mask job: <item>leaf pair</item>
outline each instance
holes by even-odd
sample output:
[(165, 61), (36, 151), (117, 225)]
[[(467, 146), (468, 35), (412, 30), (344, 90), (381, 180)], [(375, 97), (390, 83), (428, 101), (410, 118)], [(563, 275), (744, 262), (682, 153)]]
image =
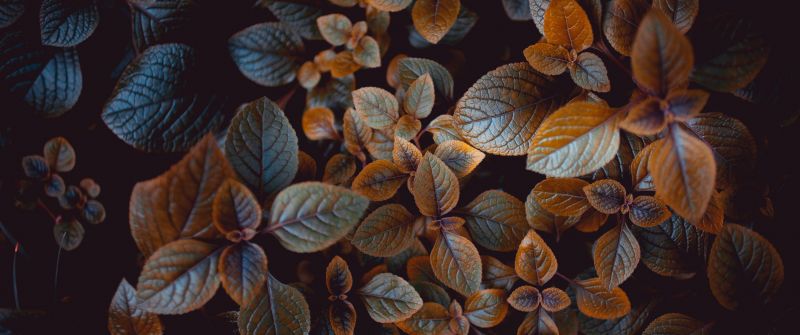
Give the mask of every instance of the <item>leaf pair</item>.
[(586, 13), (575, 0), (552, 0), (544, 13), (543, 34), (545, 39), (529, 47), (524, 50), (524, 55), (533, 68), (546, 75), (558, 75), (569, 69), (573, 81), (582, 88), (598, 92), (610, 92), (610, 84), (605, 66), (601, 59), (595, 54), (583, 51), (592, 45), (593, 41), (592, 26)]
[(615, 180), (608, 179), (604, 179), (583, 187), (583, 190), (590, 205), (600, 212), (606, 214), (617, 214), (615, 213), (627, 214), (631, 222), (642, 227), (651, 227), (660, 224), (671, 216), (669, 209), (659, 200), (650, 196), (638, 196), (634, 198), (632, 194), (628, 194), (623, 185)]
[(491, 328), (502, 322), (507, 314), (508, 306), (504, 299), (505, 295), (504, 291), (500, 289), (486, 289), (475, 292), (466, 299), (464, 309), (455, 299), (450, 303), (449, 308), (436, 302), (426, 302), (419, 311), (409, 318), (397, 324), (400, 329), (409, 334), (415, 335), (442, 334), (467, 335), (471, 325), (482, 328)]

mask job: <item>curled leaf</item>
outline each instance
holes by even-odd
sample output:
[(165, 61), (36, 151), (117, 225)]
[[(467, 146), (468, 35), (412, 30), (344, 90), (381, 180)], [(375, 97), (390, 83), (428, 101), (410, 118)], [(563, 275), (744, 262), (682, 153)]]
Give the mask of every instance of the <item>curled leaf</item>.
[(642, 333), (644, 335), (663, 335), (700, 334), (705, 334), (707, 330), (705, 323), (680, 313), (667, 313), (653, 320)]

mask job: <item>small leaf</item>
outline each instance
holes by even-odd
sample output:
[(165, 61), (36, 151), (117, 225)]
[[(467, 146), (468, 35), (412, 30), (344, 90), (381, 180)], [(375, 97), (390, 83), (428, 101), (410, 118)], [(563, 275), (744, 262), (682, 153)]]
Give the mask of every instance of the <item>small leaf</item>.
[(451, 140), (440, 143), (437, 147), (434, 154), (443, 161), (458, 178), (464, 177), (473, 171), (485, 157), (485, 154), (469, 145), (461, 141), (455, 140)]
[(664, 98), (672, 89), (685, 87), (694, 62), (693, 50), (691, 44), (660, 10), (652, 9), (644, 17), (637, 32), (631, 54), (631, 66), (634, 78), (639, 86), (644, 89), (650, 94)]
[(482, 270), (482, 279), (481, 288), (501, 288), (507, 290), (509, 290), (519, 278), (515, 272), (514, 268), (506, 265), (497, 259), (491, 256), (481, 256)]
[(84, 227), (76, 219), (68, 219), (54, 225), (53, 228), (53, 235), (56, 242), (61, 248), (67, 251), (71, 251), (77, 248), (83, 240), (85, 233)]
[(337, 153), (327, 161), (325, 168), (322, 181), (328, 183), (336, 185), (344, 185), (353, 177), (357, 169), (356, 162), (353, 156), (347, 154)]
[(316, 23), (322, 37), (333, 46), (340, 46), (345, 44), (349, 38), (352, 28), (352, 23), (345, 15), (339, 14), (330, 14), (328, 15), (321, 16), (316, 19)]
[(226, 247), (220, 255), (219, 266), (220, 279), (223, 287), (230, 297), (241, 306), (245, 306), (255, 299), (267, 279), (267, 257), (262, 248), (256, 244), (245, 241)]
[(534, 188), (531, 193), (535, 198), (536, 202), (548, 211), (556, 215), (565, 216), (573, 216), (583, 214), (590, 206), (587, 196), (584, 192), (584, 188), (589, 185), (585, 180), (574, 178), (547, 178), (538, 183)]
[(330, 303), (328, 310), (328, 317), (334, 334), (349, 335), (354, 334), (356, 324), (357, 316), (354, 305), (346, 300), (337, 300)]
[(236, 172), (244, 183), (261, 199), (271, 193), (279, 191), (290, 184), (296, 174), (298, 167), (298, 139), (288, 119), (280, 108), (266, 96), (243, 105), (231, 121), (225, 141), (225, 154)]
[(136, 297), (141, 307), (148, 311), (159, 314), (183, 314), (201, 307), (212, 298), (220, 284), (217, 268), (220, 251), (218, 246), (197, 240), (189, 239), (182, 239), (167, 244), (160, 248), (148, 258), (143, 268), (138, 281)]
[(557, 260), (553, 252), (541, 237), (535, 231), (530, 230), (522, 241), (516, 254), (515, 261), (515, 270), (519, 277), (531, 284), (541, 286), (547, 283), (556, 273), (558, 266)]
[(517, 248), (529, 229), (525, 216), (524, 204), (516, 198), (504, 192), (497, 190), (491, 190), (481, 193), (458, 213), (466, 220), (466, 224), (475, 242), (488, 249), (498, 251), (511, 251)]
[(106, 216), (106, 212), (104, 206), (98, 201), (93, 199), (86, 202), (83, 209), (82, 216), (87, 223), (94, 224), (98, 224), (104, 221)]
[(393, 153), (392, 153), (394, 164), (402, 171), (406, 173), (414, 172), (416, 171), (423, 156), (419, 149), (413, 144), (404, 138), (396, 136), (394, 140)]
[(348, 108), (343, 117), (343, 132), (346, 149), (353, 155), (358, 156), (365, 147), (372, 137), (372, 130), (353, 108)]
[(310, 90), (318, 84), (321, 79), (321, 75), (319, 67), (314, 62), (310, 61), (306, 61), (297, 71), (296, 77), (299, 84), (304, 88)]
[(300, 150), (298, 153), (298, 170), (292, 182), (298, 182), (315, 180), (317, 175), (317, 164), (316, 160), (304, 151)]
[(412, 19), (415, 29), (429, 42), (435, 44), (443, 38), (454, 24), (458, 16), (461, 5), (460, 0), (418, 0), (414, 5), (412, 11)]
[(436, 156), (428, 152), (424, 156), (415, 173), (413, 192), (415, 202), (421, 214), (439, 219), (455, 207), (459, 199), (459, 183), (455, 174)]
[(418, 311), (410, 317), (396, 324), (400, 329), (409, 334), (422, 335), (446, 334), (449, 330), (448, 326), (451, 319), (448, 309), (442, 305), (434, 302), (426, 302)]
[(374, 160), (384, 160), (391, 161), (392, 159), (394, 138), (396, 134), (390, 129), (374, 129), (372, 132), (372, 136), (366, 146), (367, 150)]
[(367, 68), (377, 68), (381, 66), (381, 52), (379, 44), (372, 36), (365, 36), (361, 38), (353, 51), (353, 58), (356, 63)]
[(560, 45), (566, 48), (580, 52), (591, 46), (593, 40), (593, 36), (591, 24), (586, 13), (575, 0), (551, 0), (544, 15), (544, 29), (543, 34), (548, 43)]
[(539, 310), (527, 314), (517, 330), (517, 335), (537, 334), (546, 335), (559, 335), (559, 330), (558, 326), (549, 314), (544, 309), (537, 309)]
[(329, 108), (323, 107), (314, 107), (303, 112), (302, 121), (302, 126), (305, 136), (310, 140), (321, 140), (338, 139), (339, 136), (335, 126), (335, 118), (333, 113)]
[(637, 31), (641, 21), (650, 7), (648, 3), (644, 0), (611, 0), (606, 7), (603, 23), (603, 32), (609, 42), (614, 49), (621, 54), (627, 56), (631, 55)]
[(412, 2), (412, 0), (368, 0), (369, 5), (383, 11), (393, 12), (397, 12), (402, 10), (409, 6)]
[(709, 97), (709, 93), (702, 90), (693, 89), (691, 90), (675, 90), (670, 92), (666, 100), (667, 106), (667, 111), (678, 121), (685, 122), (697, 116), (701, 112)]
[(573, 80), (579, 87), (596, 92), (606, 92), (610, 91), (611, 87), (606, 68), (602, 60), (596, 55), (590, 52), (584, 52), (579, 54), (577, 59), (574, 63), (574, 67), (572, 67), (570, 73)]
[(364, 87), (357, 90), (353, 91), (353, 101), (357, 112), (364, 120), (369, 127), (379, 129), (389, 128), (395, 124), (399, 117), (399, 106), (397, 101), (393, 95), (387, 91), (376, 87)]
[(632, 180), (632, 185), (634, 185), (634, 189), (638, 191), (643, 190), (653, 190), (652, 181), (652, 177), (647, 168), (650, 157), (652, 153), (652, 150), (655, 146), (651, 143), (644, 147), (634, 158), (630, 165), (631, 176)]
[(421, 121), (410, 115), (405, 114), (401, 116), (398, 120), (394, 130), (394, 136), (402, 138), (407, 140), (411, 140), (415, 138), (420, 131), (422, 127)]
[(44, 157), (47, 162), (47, 165), (57, 172), (69, 172), (74, 168), (76, 161), (76, 155), (73, 147), (64, 137), (56, 137), (49, 140), (45, 143), (43, 153), (44, 151)]
[(591, 278), (577, 282), (580, 286), (576, 288), (576, 298), (578, 307), (580, 312), (592, 318), (608, 320), (619, 318), (629, 313), (631, 309), (631, 305), (627, 295), (621, 288), (615, 287), (610, 292), (599, 278)]
[(620, 141), (620, 133), (618, 129), (619, 114), (613, 109), (600, 104), (585, 102), (573, 102), (560, 108), (544, 120), (535, 135), (531, 140), (531, 145), (528, 150), (527, 169), (550, 176), (561, 177), (571, 177), (584, 175), (602, 167), (617, 154)]
[(434, 96), (435, 92), (434, 87), (433, 80), (430, 74), (426, 73), (416, 79), (411, 83), (406, 91), (403, 107), (404, 111), (418, 119), (423, 119), (429, 116), (432, 110), (434, 103)]
[(542, 299), (542, 297), (538, 289), (534, 286), (524, 285), (517, 288), (511, 293), (507, 299), (508, 303), (515, 309), (522, 312), (532, 312), (538, 309)]
[(234, 231), (243, 231), (246, 229), (255, 230), (261, 222), (262, 216), (261, 208), (257, 200), (249, 190), (242, 184), (234, 179), (227, 179), (220, 187), (217, 191), (212, 206), (212, 220), (217, 229), (224, 234)]
[(400, 81), (404, 90), (408, 91), (410, 85), (420, 77), (427, 73), (431, 76), (436, 91), (443, 96), (449, 99), (453, 99), (453, 90), (454, 82), (452, 76), (448, 70), (438, 63), (429, 59), (408, 57), (405, 57), (398, 61), (398, 69)]
[(671, 213), (667, 207), (660, 201), (654, 197), (646, 196), (639, 196), (635, 198), (630, 206), (630, 212), (629, 217), (632, 223), (642, 227), (649, 227), (661, 224), (663, 222), (671, 217)]
[(508, 304), (505, 300), (505, 291), (501, 289), (486, 289), (475, 292), (466, 299), (464, 313), (470, 323), (478, 327), (485, 328), (493, 327), (499, 324), (504, 320), (508, 310)]
[(568, 50), (559, 45), (544, 42), (540, 42), (526, 48), (523, 52), (526, 59), (533, 68), (542, 73), (548, 75), (558, 75), (564, 72), (570, 62), (570, 55)]
[(667, 115), (661, 108), (661, 99), (654, 97), (648, 97), (640, 101), (633, 103), (625, 118), (620, 124), (621, 128), (629, 132), (642, 136), (646, 136), (655, 135), (661, 132), (668, 124)]
[(369, 204), (368, 199), (354, 192), (344, 188), (315, 182), (305, 182), (292, 185), (280, 192), (272, 203), (270, 225), (265, 229), (275, 234), (281, 244), (287, 249), (294, 252), (315, 252), (331, 246), (348, 233), (361, 217)]
[(352, 185), (352, 190), (368, 198), (373, 201), (382, 201), (390, 199), (405, 182), (408, 175), (399, 169), (399, 167), (390, 161), (384, 160), (376, 160), (366, 166), (354, 179)]
[(683, 314), (677, 313), (668, 313), (658, 317), (651, 322), (643, 332), (642, 335), (681, 335), (702, 334), (706, 334), (707, 330), (706, 324)]
[(331, 75), (335, 78), (340, 78), (354, 74), (357, 71), (361, 68), (361, 64), (357, 63), (354, 57), (353, 52), (349, 50), (345, 50), (337, 53), (331, 64)]
[(423, 302), (419, 295), (410, 284), (400, 277), (386, 273), (381, 273), (372, 278), (367, 284), (357, 291), (364, 301), (367, 311), (372, 319), (381, 323), (390, 323), (399, 322), (409, 318), (415, 313), (422, 308)]
[(113, 335), (159, 335), (163, 334), (163, 327), (157, 315), (148, 312), (142, 309), (136, 299), (136, 290), (123, 278), (118, 287), (109, 307), (108, 314), (108, 330)]
[(736, 310), (742, 308), (752, 308), (769, 303), (776, 295), (783, 284), (784, 276), (784, 267), (781, 257), (771, 243), (759, 234), (742, 226), (734, 224), (727, 224), (715, 240), (712, 246), (709, 259), (707, 272), (712, 293), (720, 305), (730, 310)]
[(593, 255), (594, 265), (599, 277), (608, 292), (618, 286), (631, 276), (636, 268), (641, 258), (641, 252), (640, 247), (634, 235), (625, 223), (620, 222), (613, 228), (598, 238), (593, 247)]
[(250, 26), (232, 35), (228, 41), (228, 47), (231, 57), (243, 75), (252, 81), (260, 85), (269, 87), (280, 86), (292, 82), (296, 76), (296, 72), (299, 67), (300, 56), (304, 50), (302, 39), (293, 31), (278, 23), (272, 22), (270, 23), (261, 23)]
[(470, 240), (460, 235), (442, 230), (438, 236), (431, 251), (430, 258), (433, 271), (437, 278), (448, 287), (466, 296), (478, 291), (481, 283), (482, 267), (478, 251)]
[(45, 195), (56, 198), (63, 195), (66, 189), (65, 183), (62, 177), (57, 174), (53, 174), (45, 181), (44, 186)]
[(351, 93), (355, 88), (355, 80), (354, 76), (344, 76), (346, 77), (336, 78), (332, 77), (328, 78), (323, 78), (319, 84), (307, 92), (306, 99), (306, 104), (307, 108), (314, 107), (326, 107), (336, 111), (344, 111), (352, 106), (352, 97)]
[(266, 285), (254, 299), (251, 304), (241, 306), (239, 313), (238, 324), (239, 332), (244, 335), (274, 334), (279, 335), (297, 335), (308, 334), (311, 328), (310, 323), (310, 311), (305, 299), (299, 290), (293, 287), (282, 283), (268, 273)]
[(330, 294), (336, 296), (348, 293), (351, 289), (353, 280), (348, 264), (340, 256), (335, 256), (328, 265), (326, 269), (326, 286)]
[(24, 174), (28, 177), (37, 180), (45, 180), (50, 176), (51, 172), (47, 160), (43, 157), (39, 155), (30, 155), (22, 158), (21, 163)]
[(97, 4), (94, 0), (69, 1), (67, 2), (55, 0), (43, 0), (40, 12), (40, 27), (42, 40), (42, 44), (57, 47), (71, 47), (79, 44), (88, 39), (97, 27), (99, 19), (99, 12)]
[(613, 214), (617, 213), (625, 202), (626, 194), (627, 193), (623, 185), (615, 180), (608, 179), (604, 179), (583, 187), (583, 190), (586, 196), (587, 201), (598, 211), (605, 214)]
[(542, 308), (549, 312), (557, 312), (562, 310), (566, 308), (571, 304), (571, 300), (567, 293), (560, 289), (556, 287), (547, 287), (542, 292)]
[(351, 240), (352, 244), (361, 251), (369, 255), (379, 257), (386, 257), (393, 256), (408, 248), (416, 241), (414, 231), (414, 223), (415, 217), (401, 205), (397, 204), (390, 204), (379, 207), (366, 217), (356, 231)]

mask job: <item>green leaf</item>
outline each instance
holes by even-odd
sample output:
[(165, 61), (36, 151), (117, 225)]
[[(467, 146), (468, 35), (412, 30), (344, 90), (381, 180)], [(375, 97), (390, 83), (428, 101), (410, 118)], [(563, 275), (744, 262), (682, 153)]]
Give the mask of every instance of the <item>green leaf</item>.
[(296, 71), (300, 65), (300, 57), (304, 51), (304, 46), (301, 38), (293, 31), (277, 23), (260, 23), (248, 27), (230, 37), (228, 46), (231, 57), (238, 67), (241, 73), (254, 82), (260, 85), (269, 87), (280, 86), (292, 82), (296, 76)]
[(392, 323), (402, 321), (410, 317), (423, 307), (423, 301), (419, 295), (410, 284), (400, 277), (387, 273), (381, 273), (372, 278), (368, 283), (357, 291), (364, 301), (366, 309), (372, 319), (380, 323)]
[(239, 332), (244, 335), (259, 335), (264, 334), (287, 335), (299, 335), (308, 334), (311, 328), (310, 321), (310, 311), (305, 299), (301, 293), (296, 288), (282, 283), (275, 278), (271, 274), (267, 274), (266, 286), (262, 288), (251, 304), (241, 307), (239, 312), (238, 323)]

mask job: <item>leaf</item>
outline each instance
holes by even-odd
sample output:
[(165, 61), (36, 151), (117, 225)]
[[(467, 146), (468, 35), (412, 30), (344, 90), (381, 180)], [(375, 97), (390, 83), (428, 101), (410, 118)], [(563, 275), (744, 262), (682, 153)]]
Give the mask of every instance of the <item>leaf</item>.
[(613, 48), (622, 55), (630, 56), (632, 51), (637, 31), (641, 21), (650, 7), (646, 1), (642, 0), (611, 0), (607, 5), (603, 21), (603, 33)]
[(330, 295), (340, 295), (348, 293), (352, 287), (352, 275), (349, 269), (348, 263), (338, 256), (335, 256), (328, 265), (326, 269), (326, 286)]
[(367, 311), (372, 319), (380, 323), (390, 323), (399, 322), (409, 318), (415, 313), (422, 308), (423, 302), (419, 295), (410, 284), (400, 277), (387, 273), (381, 273), (372, 278), (367, 284), (357, 291), (364, 301)]
[(633, 233), (624, 222), (620, 222), (613, 228), (598, 238), (593, 247), (593, 258), (596, 271), (606, 290), (610, 291), (621, 284), (631, 276), (636, 268), (641, 258), (641, 252), (640, 247)]
[[(228, 179), (218, 189), (215, 196), (212, 207), (212, 220), (216, 228), (225, 235), (231, 232), (241, 232), (243, 235), (248, 228), (254, 235), (256, 229), (261, 222), (262, 216), (261, 208), (255, 196), (242, 184), (234, 179)], [(239, 242), (235, 240), (231, 242)]]
[(318, 40), (322, 39), (321, 35), (315, 23), (317, 18), (323, 14), (323, 12), (316, 2), (291, 1), (287, 0), (261, 0), (258, 3), (268, 8), (270, 12), (291, 30), (295, 32), (304, 38), (312, 40)]
[(709, 242), (708, 234), (698, 229), (677, 215), (673, 215), (671, 218), (656, 226), (645, 228), (633, 227), (634, 232), (641, 247), (642, 263), (652, 271), (660, 275), (678, 278), (688, 278), (693, 276), (698, 269), (702, 259), (704, 259)]
[(544, 15), (543, 34), (548, 43), (560, 45), (566, 48), (580, 52), (592, 45), (593, 40), (593, 36), (591, 24), (586, 13), (575, 0), (551, 0)]
[(56, 242), (61, 248), (67, 251), (71, 251), (77, 248), (84, 238), (85, 230), (83, 226), (75, 219), (68, 219), (53, 225), (53, 235)]
[(638, 334), (646, 327), (646, 322), (650, 320), (658, 304), (658, 300), (651, 300), (633, 304), (630, 312), (621, 318), (611, 319), (597, 319), (591, 318), (582, 314), (578, 315), (581, 331), (589, 335), (620, 334), (627, 334), (629, 335)]
[(639, 226), (646, 227), (654, 226), (660, 224), (671, 217), (671, 213), (667, 207), (662, 202), (651, 196), (639, 196), (635, 198), (630, 206), (630, 212), (629, 217), (632, 223)]
[(584, 192), (587, 200), (592, 207), (598, 211), (605, 214), (613, 214), (618, 213), (626, 200), (626, 191), (624, 186), (616, 180), (608, 179), (604, 179), (583, 187)]
[[(393, 256), (385, 258), (385, 262), (388, 272), (402, 274), (407, 265), (408, 261), (412, 258), (418, 256), (427, 256), (429, 253), (425, 245), (416, 237), (410, 247)], [(362, 278), (362, 282), (367, 279)]]
[(63, 195), (65, 191), (66, 187), (65, 183), (62, 177), (57, 174), (53, 174), (45, 181), (44, 186), (44, 192), (47, 196), (54, 197), (58, 197)]
[(44, 180), (48, 178), (51, 174), (48, 162), (45, 158), (39, 155), (30, 155), (22, 158), (21, 163), (23, 170), (24, 174), (28, 177), (38, 180)]
[(632, 133), (643, 136), (655, 135), (661, 132), (668, 124), (667, 113), (661, 109), (661, 99), (654, 97), (648, 97), (640, 101), (633, 103), (624, 120), (620, 123), (620, 127), (625, 130)]
[(652, 151), (655, 146), (651, 143), (644, 147), (634, 158), (630, 165), (631, 176), (632, 180), (632, 185), (634, 185), (634, 189), (638, 191), (643, 190), (653, 190), (652, 181), (652, 177), (647, 169), (648, 164)]
[(372, 137), (372, 130), (353, 108), (348, 108), (343, 117), (343, 135), (345, 148), (353, 155), (358, 156), (362, 151)]
[(674, 90), (668, 95), (666, 101), (668, 105), (667, 110), (677, 121), (685, 122), (692, 118), (696, 117), (702, 110), (706, 103), (710, 94), (702, 90), (693, 89), (691, 90)]
[(507, 299), (508, 303), (515, 309), (522, 312), (532, 312), (538, 310), (542, 298), (539, 290), (535, 287), (527, 285), (519, 286), (511, 293)]
[(357, 317), (354, 305), (346, 300), (339, 300), (331, 302), (328, 311), (330, 321), (334, 334), (354, 334)]
[(498, 190), (488, 190), (479, 195), (458, 213), (466, 220), (466, 224), (475, 242), (488, 249), (496, 251), (511, 251), (517, 248), (529, 229), (525, 216), (525, 206), (520, 200), (509, 194)]
[(584, 52), (579, 54), (577, 59), (574, 63), (574, 67), (572, 67), (570, 73), (573, 80), (577, 85), (585, 89), (597, 92), (608, 92), (611, 88), (606, 68), (602, 60), (596, 55), (590, 52)]
[(481, 283), (482, 267), (478, 251), (470, 240), (460, 235), (442, 230), (438, 236), (431, 251), (430, 258), (433, 271), (437, 278), (448, 287), (466, 296), (478, 291)]
[(404, 184), (409, 175), (401, 171), (397, 165), (387, 160), (376, 160), (366, 166), (354, 179), (352, 185), (352, 190), (368, 198), (373, 201), (383, 201), (392, 198), (400, 187)]
[(351, 240), (351, 243), (362, 252), (369, 255), (379, 257), (386, 257), (393, 256), (410, 247), (415, 242), (414, 224), (415, 216), (412, 214), (400, 204), (389, 204), (380, 207), (375, 210), (366, 217), (356, 231)]
[(219, 266), (220, 279), (223, 287), (230, 297), (239, 305), (245, 306), (251, 303), (256, 297), (267, 279), (267, 257), (262, 248), (256, 244), (245, 241), (226, 247), (220, 255)]
[(308, 334), (310, 330), (310, 311), (305, 299), (297, 288), (281, 283), (268, 272), (266, 285), (249, 305), (241, 306), (239, 313), (238, 323), (239, 333), (246, 335), (266, 334), (285, 335), (297, 335)]
[(137, 52), (141, 52), (151, 46), (173, 40), (185, 33), (189, 30), (191, 18), (195, 17), (197, 7), (195, 3), (187, 0), (161, 0), (157, 1), (145, 0), (127, 0), (131, 10), (131, 20), (133, 44)]
[(699, 11), (699, 0), (654, 0), (652, 6), (662, 11), (673, 22), (680, 32), (685, 34), (691, 27)]
[(374, 129), (372, 136), (366, 146), (367, 150), (374, 160), (385, 160), (389, 161), (392, 160), (393, 148), (393, 140), (395, 136), (394, 132), (390, 129)]
[(481, 256), (482, 270), (482, 279), (481, 288), (500, 288), (509, 290), (519, 278), (515, 272), (514, 268), (511, 267), (504, 264), (499, 260), (491, 256), (485, 256)]
[(426, 302), (418, 311), (410, 317), (396, 324), (400, 329), (409, 334), (432, 335), (445, 333), (449, 330), (448, 326), (451, 319), (448, 309), (442, 305), (434, 302)]
[(207, 136), (192, 148), (181, 161), (174, 165), (165, 173), (153, 179), (137, 183), (132, 191), (129, 209), (129, 220), (132, 234), (137, 246), (144, 256), (148, 257), (162, 246), (180, 238), (212, 239), (220, 234), (212, 224), (212, 205), (218, 189), (226, 179), (234, 177), (234, 173), (212, 136)]
[(351, 75), (361, 68), (361, 66), (354, 58), (353, 52), (349, 50), (345, 50), (340, 52), (336, 54), (335, 58), (333, 59), (330, 71), (333, 78), (339, 78)]
[(25, 13), (25, 0), (10, 0), (8, 1), (4, 1), (0, 6), (0, 28), (5, 28), (10, 26)]
[[(411, 282), (418, 282), (425, 281), (433, 283), (437, 282), (436, 278), (431, 267), (430, 258), (428, 254), (423, 256), (416, 256), (409, 259), (406, 265), (406, 273), (408, 277)], [(446, 302), (450, 301), (448, 298)]]
[(76, 162), (75, 151), (71, 144), (63, 137), (54, 137), (46, 142), (44, 146), (44, 157), (47, 162), (47, 165), (57, 172), (70, 172), (74, 167)]
[(528, 150), (527, 169), (550, 176), (561, 177), (572, 177), (584, 175), (602, 167), (612, 159), (618, 151), (620, 140), (620, 134), (618, 130), (619, 115), (615, 110), (600, 104), (585, 102), (573, 102), (560, 108), (544, 120), (535, 135), (530, 141), (531, 145)]
[(298, 170), (293, 181), (297, 182), (315, 180), (317, 175), (317, 164), (315, 159), (305, 152), (301, 150), (302, 151), (298, 151)]
[(449, 140), (456, 140), (465, 141), (460, 135), (454, 124), (452, 115), (444, 114), (436, 117), (429, 123), (426, 129), (431, 134), (434, 141), (437, 145), (445, 142)]
[(398, 64), (399, 78), (403, 88), (408, 91), (411, 84), (426, 73), (430, 75), (434, 84), (435, 90), (444, 97), (453, 99), (454, 83), (452, 76), (448, 70), (438, 63), (429, 59), (421, 58), (405, 57), (400, 60)]
[(473, 146), (482, 151), (496, 155), (517, 156), (525, 154), (532, 143), (531, 139), (545, 117), (559, 106), (561, 102), (553, 78), (539, 74), (526, 63), (514, 63), (501, 66), (483, 76), (475, 82), (458, 102), (453, 117), (454, 123), (460, 134)]
[(398, 120), (397, 124), (395, 125), (394, 134), (395, 137), (399, 137), (407, 140), (411, 140), (415, 138), (422, 128), (421, 121), (410, 115), (402, 115)]
[(571, 300), (567, 293), (560, 289), (556, 287), (548, 287), (543, 290), (541, 300), (542, 308), (549, 312), (557, 312), (562, 310), (566, 308), (571, 304)]
[(542, 73), (548, 75), (558, 75), (564, 72), (572, 61), (569, 51), (562, 46), (545, 42), (540, 42), (527, 47), (523, 52), (525, 57), (528, 62), (533, 68)]
[(484, 153), (459, 140), (449, 140), (439, 144), (436, 149), (434, 154), (443, 161), (458, 178), (464, 177), (471, 173), (480, 163), (485, 157)]
[(723, 187), (731, 184), (749, 175), (757, 156), (755, 140), (742, 122), (734, 118), (716, 112), (714, 113), (702, 113), (687, 121), (688, 128), (710, 145), (717, 165), (717, 185)]
[(333, 46), (340, 46), (345, 44), (349, 38), (352, 28), (352, 23), (345, 15), (339, 14), (331, 14), (317, 17), (316, 23), (322, 37)]
[(383, 11), (393, 12), (397, 12), (403, 10), (411, 4), (412, 0), (368, 0), (369, 5)]
[(183, 239), (168, 243), (160, 248), (148, 258), (143, 268), (138, 281), (136, 297), (143, 309), (158, 314), (183, 314), (197, 309), (201, 307), (212, 298), (220, 284), (217, 267), (220, 251), (218, 246), (197, 240), (191, 239)]
[(539, 205), (546, 210), (556, 215), (565, 216), (573, 216), (583, 214), (590, 206), (587, 196), (584, 192), (584, 188), (589, 185), (586, 181), (575, 178), (547, 178), (538, 183), (534, 188), (531, 193)]
[(241, 73), (250, 80), (260, 85), (269, 87), (280, 86), (292, 82), (296, 77), (296, 72), (299, 68), (300, 56), (304, 51), (304, 46), (301, 38), (295, 32), (277, 23), (272, 22), (252, 25), (231, 36), (228, 41), (228, 49), (231, 57)]
[(397, 167), (403, 172), (408, 173), (416, 171), (423, 156), (419, 149), (413, 144), (407, 140), (401, 137), (395, 136), (392, 157), (393, 155), (393, 160)]
[(222, 110), (225, 106), (225, 99), (212, 94), (199, 86), (196, 72), (198, 67), (196, 52), (191, 47), (181, 44), (160, 44), (147, 49), (128, 65), (120, 77), (110, 99), (106, 103), (102, 116), (104, 121), (111, 131), (125, 142), (141, 150), (173, 152), (186, 150), (208, 133), (219, 128), (224, 120)]
[(279, 193), (272, 203), (270, 225), (266, 227), (266, 231), (272, 232), (286, 249), (294, 252), (305, 253), (319, 251), (332, 245), (345, 236), (361, 217), (369, 204), (369, 199), (342, 187), (329, 185), (316, 182), (303, 182), (288, 187)]
[(421, 214), (431, 217), (438, 218), (442, 217), (455, 207), (459, 199), (460, 193), (458, 180), (455, 174), (436, 156), (428, 152), (423, 157), (416, 171), (413, 183), (413, 194), (415, 202)]
[(518, 276), (527, 282), (534, 285), (542, 286), (548, 282), (556, 273), (558, 266), (557, 260), (553, 252), (541, 237), (540, 237), (534, 230), (530, 230), (521, 242), (515, 258), (515, 270)]
[(108, 330), (113, 335), (161, 335), (163, 332), (163, 327), (157, 315), (147, 312), (140, 307), (136, 298), (136, 290), (123, 278), (118, 287), (109, 307), (108, 314)]
[(529, 9), (535, 25), (540, 33), (544, 36), (544, 19), (546, 10), (550, 4), (551, 0), (529, 0)]
[(346, 76), (339, 78), (323, 78), (319, 84), (307, 92), (306, 99), (306, 104), (307, 108), (314, 107), (326, 107), (336, 111), (344, 111), (352, 106), (352, 98), (351, 93), (355, 88), (355, 80), (354, 76)]
[(326, 164), (322, 180), (324, 182), (336, 185), (344, 185), (353, 177), (357, 169), (356, 162), (353, 156), (347, 154), (337, 153), (329, 159)]
[(429, 116), (432, 110), (434, 103), (434, 97), (435, 93), (433, 80), (430, 74), (426, 73), (413, 81), (407, 89), (403, 103), (403, 107), (404, 111), (418, 119), (423, 119)]
[(677, 125), (671, 125), (667, 136), (655, 142), (648, 163), (648, 169), (652, 175), (657, 197), (682, 216), (693, 222), (699, 220), (705, 211), (714, 189), (716, 177), (716, 168), (711, 151), (707, 145)]
[(531, 20), (531, 15), (528, 0), (502, 0), (503, 6), (506, 13), (509, 18), (514, 21), (526, 21)]
[(379, 129), (389, 128), (395, 124), (399, 117), (399, 104), (393, 95), (387, 91), (376, 87), (364, 87), (352, 92), (353, 100), (356, 111), (363, 119), (369, 127)]
[(338, 139), (339, 136), (335, 126), (335, 118), (333, 113), (328, 107), (314, 107), (304, 111), (302, 118), (302, 126), (305, 136), (310, 140), (319, 140)]
[(475, 292), (466, 299), (464, 314), (470, 322), (477, 327), (486, 328), (494, 327), (503, 321), (508, 311), (508, 304), (505, 300), (505, 291), (501, 289), (486, 289)]
[(88, 39), (97, 27), (99, 19), (99, 12), (97, 4), (94, 0), (85, 0), (64, 2), (56, 0), (43, 0), (40, 12), (40, 27), (42, 44), (57, 47), (72, 47), (77, 45)]
[(372, 36), (365, 36), (361, 38), (353, 51), (353, 58), (356, 63), (367, 68), (377, 68), (381, 66), (381, 52), (379, 44)]
[(636, 35), (631, 53), (631, 66), (634, 78), (639, 86), (652, 95), (664, 97), (673, 89), (685, 87), (694, 62), (693, 50), (691, 44), (662, 12), (652, 8), (643, 18)]
[(517, 330), (517, 335), (539, 334), (542, 335), (559, 335), (559, 330), (558, 326), (549, 314), (542, 309), (538, 310), (527, 314)]
[(642, 333), (644, 335), (679, 335), (704, 334), (708, 331), (706, 325), (702, 322), (680, 313), (667, 313), (653, 320)]
[(458, 16), (461, 5), (460, 0), (418, 0), (414, 5), (412, 9), (412, 19), (415, 29), (429, 42), (435, 44), (441, 40), (454, 24)]
[[(436, 45), (456, 46), (466, 37), (476, 24), (479, 19), (479, 15), (475, 12), (462, 5), (455, 22), (452, 26)], [(409, 27), (409, 43), (414, 47), (419, 49), (429, 47), (433, 45), (428, 41), (412, 26)]]
[(616, 287), (609, 291), (599, 277), (578, 281), (579, 286), (576, 290), (576, 295), (577, 305), (581, 313), (593, 318), (607, 320), (619, 318), (629, 313), (631, 309), (631, 305), (627, 295), (622, 289)]
[(715, 240), (712, 246), (708, 263), (707, 273), (711, 290), (717, 301), (724, 307), (730, 310), (736, 310), (742, 308), (752, 308), (769, 303), (775, 297), (783, 283), (784, 277), (784, 267), (781, 257), (771, 243), (759, 234), (742, 226), (734, 224), (727, 224)]
[(298, 161), (297, 154), (298, 150), (297, 137), (287, 118), (279, 107), (265, 96), (243, 105), (231, 121), (225, 141), (225, 153), (235, 171), (247, 186), (261, 198), (269, 194), (280, 190), (289, 185), (294, 178), (298, 168)]
[(318, 84), (321, 79), (321, 75), (319, 67), (314, 62), (310, 61), (306, 61), (297, 71), (296, 77), (299, 84), (304, 88), (308, 90), (312, 89)]

